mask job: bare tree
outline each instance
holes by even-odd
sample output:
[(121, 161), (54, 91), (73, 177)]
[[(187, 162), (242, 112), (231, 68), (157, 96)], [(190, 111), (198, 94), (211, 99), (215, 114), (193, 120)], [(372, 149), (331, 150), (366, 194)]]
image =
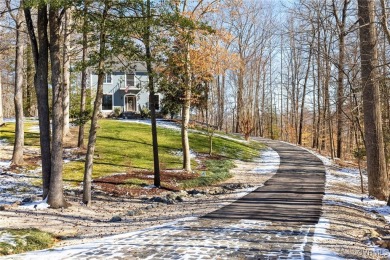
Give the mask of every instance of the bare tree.
[(99, 43), (98, 64), (97, 68), (98, 76), (98, 82), (97, 87), (96, 98), (94, 103), (93, 112), (89, 134), (88, 144), (85, 164), (83, 184), (83, 201), (87, 206), (91, 206), (91, 185), (92, 181), (93, 159), (95, 148), (97, 132), (98, 113), (99, 113), (102, 101), (103, 93), (103, 84), (105, 72), (105, 64), (107, 48), (107, 38), (106, 25), (108, 17), (108, 12), (111, 7), (110, 1), (106, 0), (103, 4), (103, 8), (101, 16), (99, 22)]
[(378, 59), (377, 48), (377, 38), (375, 24), (375, 0), (358, 0), (358, 6), (360, 41), (361, 63), (361, 73), (363, 94), (364, 129), (366, 152), (367, 150), (367, 162), (368, 186), (369, 194), (383, 200), (388, 199), (388, 181), (385, 158), (382, 127), (379, 88), (377, 76)]
[(344, 93), (344, 79), (345, 47), (345, 38), (347, 35), (346, 24), (347, 14), (347, 10), (350, 0), (343, 0), (341, 15), (341, 18), (337, 11), (335, 0), (332, 1), (333, 14), (335, 18), (338, 31), (339, 45), (338, 63), (337, 65), (338, 71), (338, 75), (337, 100), (337, 146), (336, 157), (340, 158), (342, 157), (343, 137), (342, 135), (344, 122), (343, 113), (343, 106), (345, 98)]
[(62, 65), (62, 76), (63, 76), (62, 80), (63, 102), (64, 120), (64, 124), (63, 135), (67, 137), (70, 133), (69, 109), (70, 103), (70, 45), (70, 41), (71, 31), (70, 29), (72, 21), (72, 17), (71, 8), (66, 8), (63, 21), (63, 42)]
[(43, 199), (47, 196), (49, 191), (51, 171), (50, 125), (49, 115), (48, 92), (48, 47), (49, 45), (47, 31), (47, 26), (48, 22), (47, 15), (47, 5), (44, 3), (39, 3), (38, 6), (37, 31), (38, 35), (36, 37), (35, 28), (31, 13), (31, 7), (25, 5), (24, 10), (28, 33), (29, 34), (34, 61), (35, 69), (36, 73), (34, 79), (34, 83), (36, 91), (38, 106), (39, 123), (40, 133), (40, 142), (42, 166), (43, 194)]
[(23, 8), (22, 10), (23, 1), (21, 1), (18, 10), (16, 17), (11, 10), (10, 1), (6, 1), (7, 6), (10, 14), (15, 23), (16, 39), (15, 62), (15, 91), (14, 95), (15, 113), (16, 124), (15, 125), (15, 137), (13, 153), (12, 159), (11, 161), (13, 165), (19, 165), (23, 164), (24, 134), (23, 96), (23, 66), (24, 44), (22, 37), (24, 16), (23, 15)]
[[(0, 68), (0, 126), (3, 126), (4, 125), (3, 110), (3, 98), (2, 81), (2, 72)], [(0, 57), (1, 59), (1, 54)]]
[(51, 208), (60, 208), (67, 207), (68, 205), (64, 198), (63, 189), (63, 180), (62, 176), (63, 168), (63, 137), (64, 121), (63, 98), (62, 76), (61, 55), (61, 32), (60, 30), (63, 17), (62, 13), (65, 11), (66, 7), (62, 7), (52, 3), (49, 9), (50, 46), (51, 75), (52, 95), (52, 124), (51, 157), (51, 169), (50, 184), (48, 196), (48, 203)]
[[(87, 19), (88, 8), (89, 2), (88, 0), (84, 0), (82, 27), (82, 61), (81, 82), (80, 105), (80, 109), (79, 113), (81, 117), (84, 113), (86, 108), (87, 86), (87, 68), (86, 64), (88, 48), (88, 44)], [(82, 122), (80, 122), (78, 136), (78, 147), (83, 149), (84, 145), (84, 132), (85, 124)]]

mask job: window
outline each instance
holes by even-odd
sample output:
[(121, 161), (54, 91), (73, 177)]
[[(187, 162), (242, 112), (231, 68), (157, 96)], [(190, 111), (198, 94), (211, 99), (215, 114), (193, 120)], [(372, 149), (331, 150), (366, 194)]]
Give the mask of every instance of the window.
[(113, 98), (114, 97), (110, 94), (103, 94), (102, 105), (102, 110), (112, 110), (113, 106), (112, 104)]
[[(159, 105), (160, 101), (159, 103), (160, 100), (159, 95), (154, 95), (154, 104), (155, 110), (159, 110), (160, 108), (160, 103)], [(149, 108), (151, 108), (151, 104), (150, 103)]]
[(105, 74), (103, 83), (107, 84), (111, 84), (112, 82), (112, 75), (110, 74)]
[(127, 74), (126, 75), (126, 87), (134, 87), (135, 85), (135, 77), (134, 73), (129, 73)]

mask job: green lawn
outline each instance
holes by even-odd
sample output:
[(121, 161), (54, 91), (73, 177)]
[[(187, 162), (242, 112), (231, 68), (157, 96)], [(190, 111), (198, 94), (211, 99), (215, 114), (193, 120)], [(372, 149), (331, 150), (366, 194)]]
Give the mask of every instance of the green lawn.
[(52, 234), (45, 232), (39, 230), (34, 228), (29, 229), (4, 229), (0, 231), (0, 237), (8, 237), (2, 242), (0, 242), (0, 256), (23, 253), (24, 252), (45, 249), (53, 246), (55, 242), (55, 238)]
[[(25, 145), (30, 146), (39, 146), (39, 132), (37, 132), (31, 127), (37, 127), (39, 123), (35, 122), (30, 122), (28, 121), (24, 123), (24, 125)], [(0, 139), (6, 140), (9, 144), (14, 142), (15, 132), (15, 124), (13, 123), (6, 123), (6, 125), (1, 127), (0, 128)]]
[[(149, 170), (153, 170), (152, 144), (151, 135), (151, 126), (143, 124), (123, 122), (115, 120), (100, 120), (94, 161), (93, 178), (96, 178), (119, 173), (123, 173), (132, 168)], [(162, 169), (180, 169), (182, 165), (182, 158), (176, 154), (181, 150), (181, 141), (180, 132), (170, 129), (162, 128), (158, 128), (159, 156)], [(223, 156), (225, 160), (238, 159), (249, 160), (258, 155), (262, 146), (258, 142), (253, 142), (249, 144), (244, 144), (240, 142), (214, 137), (214, 154)], [(82, 181), (83, 175), (84, 161), (77, 161), (65, 164), (64, 177), (65, 180), (74, 181)], [(197, 153), (208, 153), (208, 138), (207, 134), (191, 133), (189, 134), (191, 150)], [(197, 166), (193, 161), (193, 169)]]
[[(116, 120), (103, 119), (99, 121), (99, 125), (93, 170), (93, 177), (94, 179), (115, 174), (128, 172), (131, 169), (153, 170), (153, 165), (151, 131), (151, 126), (143, 124), (123, 122)], [(262, 145), (257, 142), (245, 143), (213, 136), (213, 155), (219, 160), (211, 159), (206, 163), (207, 169), (202, 171), (203, 176), (197, 181), (184, 184), (184, 186), (190, 186), (205, 185), (228, 178), (228, 170), (235, 166), (230, 161), (234, 159), (249, 160), (259, 155)], [(161, 169), (181, 169), (182, 165), (182, 156), (178, 155), (181, 150), (181, 140), (180, 131), (158, 127), (159, 154)], [(82, 181), (84, 169), (84, 157), (81, 161), (73, 161), (64, 165), (64, 180), (77, 184)], [(197, 133), (189, 133), (191, 151), (198, 153), (208, 153), (209, 149), (209, 140), (207, 134)], [(39, 135), (28, 130), (33, 124), (31, 123), (26, 123), (26, 145), (39, 145)], [(7, 139), (11, 144), (13, 141), (14, 129), (14, 124), (9, 124), (5, 127), (0, 128), (0, 139)], [(197, 164), (193, 159), (192, 163), (193, 169), (196, 169)]]

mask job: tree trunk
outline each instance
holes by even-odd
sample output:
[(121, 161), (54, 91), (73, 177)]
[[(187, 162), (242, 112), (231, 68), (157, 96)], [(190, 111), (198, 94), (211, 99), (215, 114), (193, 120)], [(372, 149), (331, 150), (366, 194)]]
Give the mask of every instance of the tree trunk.
[[(2, 84), (2, 74), (0, 69), (0, 127), (4, 124), (3, 113), (3, 101)], [(0, 53), (0, 57), (1, 59), (1, 55)]]
[(83, 183), (83, 203), (90, 207), (91, 203), (91, 198), (92, 200), (91, 191), (92, 176), (93, 166), (93, 159), (95, 148), (97, 132), (97, 128), (98, 116), (100, 109), (102, 101), (103, 93), (103, 82), (105, 73), (106, 45), (106, 21), (108, 13), (110, 7), (106, 1), (102, 15), (101, 22), (99, 40), (99, 49), (98, 74), (98, 82), (95, 102), (94, 103), (93, 113), (91, 121), (86, 158)]
[(361, 72), (363, 93), (364, 129), (367, 160), (368, 188), (369, 194), (379, 199), (384, 200), (388, 198), (388, 179), (387, 175), (384, 148), (381, 115), (379, 86), (377, 79), (377, 67), (378, 65), (376, 44), (377, 40), (375, 24), (375, 0), (358, 0), (359, 29), (361, 58)]
[(157, 188), (161, 186), (160, 173), (158, 146), (157, 130), (156, 121), (155, 95), (154, 82), (154, 75), (152, 65), (152, 58), (150, 42), (150, 38), (151, 28), (150, 26), (152, 17), (151, 14), (151, 9), (150, 11), (151, 5), (150, 0), (147, 0), (147, 26), (146, 31), (144, 37), (146, 60), (149, 82), (148, 81), (149, 95), (149, 99), (151, 115), (152, 137), (153, 148), (154, 170), (154, 184)]
[(62, 103), (63, 103), (64, 124), (63, 135), (64, 137), (70, 135), (70, 123), (69, 119), (70, 93), (70, 38), (71, 14), (71, 10), (67, 9), (65, 12), (63, 29), (64, 33), (63, 44), (63, 64), (62, 73), (63, 77), (62, 81), (63, 89), (63, 99)]
[(24, 115), (28, 117), (35, 116), (37, 112), (36, 109), (37, 108), (35, 99), (33, 99), (34, 91), (33, 92), (34, 84), (34, 76), (35, 72), (34, 67), (34, 63), (30, 46), (28, 46), (26, 52), (26, 57), (27, 55), (26, 62), (26, 86), (25, 95), (23, 99), (24, 107)]
[[(237, 108), (236, 127), (235, 132), (238, 133), (242, 131), (242, 122), (244, 119), (243, 120), (244, 107), (243, 103), (244, 103), (243, 99), (244, 85), (244, 71), (243, 64), (241, 64), (239, 69), (238, 80), (237, 100)], [(242, 57), (241, 60), (243, 59)]]
[(182, 137), (183, 162), (183, 169), (188, 172), (191, 172), (191, 168), (190, 151), (188, 135), (188, 127), (190, 115), (191, 98), (192, 84), (190, 58), (189, 47), (189, 43), (186, 43), (186, 50), (185, 71), (186, 83), (185, 81), (184, 100), (182, 110), (182, 127), (181, 131)]
[[(81, 74), (81, 82), (80, 105), (80, 116), (82, 116), (86, 108), (87, 85), (87, 71), (86, 62), (88, 49), (88, 45), (87, 24), (87, 18), (86, 20), (88, 9), (88, 0), (84, 0), (84, 8), (83, 12), (84, 16), (83, 22), (82, 45), (82, 66), (83, 66)], [(85, 124), (82, 122), (80, 122), (78, 136), (78, 147), (83, 149), (84, 145), (84, 134)]]
[(38, 7), (38, 17), (37, 22), (38, 42), (35, 35), (35, 31), (29, 8), (24, 8), (25, 16), (33, 54), (36, 73), (34, 79), (34, 84), (36, 89), (36, 93), (38, 106), (38, 111), (40, 134), (40, 143), (41, 151), (42, 169), (43, 191), (43, 198), (46, 198), (49, 191), (51, 170), (50, 132), (49, 106), (48, 103), (48, 50), (49, 42), (48, 44), (47, 26), (48, 22), (47, 17), (47, 5), (41, 3)]
[(60, 31), (61, 23), (61, 17), (59, 8), (50, 6), (49, 13), (50, 43), (51, 78), (52, 92), (52, 128), (51, 171), (50, 184), (47, 203), (49, 204), (51, 208), (62, 208), (68, 206), (65, 200), (63, 192), (63, 180), (62, 176), (63, 168), (63, 134), (64, 122), (63, 99), (63, 91), (61, 79), (62, 79), (61, 62), (61, 53), (60, 49), (61, 39)]
[[(309, 49), (308, 66), (306, 72), (304, 81), (302, 99), (300, 111), (299, 130), (298, 144), (301, 145), (302, 145), (303, 124), (304, 110), (306, 93), (307, 83), (309, 76), (310, 68), (311, 64), (312, 50), (313, 43), (312, 41), (309, 46), (310, 50)], [(313, 40), (314, 42), (314, 34), (313, 36)]]
[(333, 13), (335, 17), (338, 28), (339, 40), (339, 44), (338, 69), (338, 75), (337, 98), (337, 144), (336, 157), (341, 159), (342, 155), (343, 138), (342, 133), (344, 122), (343, 109), (344, 99), (345, 101), (344, 94), (344, 77), (345, 43), (345, 35), (346, 37), (345, 27), (347, 15), (347, 7), (350, 1), (345, 0), (343, 4), (342, 15), (340, 20), (339, 16), (338, 16), (334, 0), (333, 0), (332, 4), (333, 8)]
[(15, 92), (14, 96), (15, 112), (15, 117), (16, 121), (15, 126), (15, 137), (13, 153), (12, 160), (12, 165), (19, 165), (23, 164), (24, 134), (23, 97), (23, 65), (24, 47), (23, 40), (21, 39), (23, 19), (23, 11), (21, 7), (18, 12), (17, 17), (15, 17), (16, 27), (16, 40), (15, 63)]

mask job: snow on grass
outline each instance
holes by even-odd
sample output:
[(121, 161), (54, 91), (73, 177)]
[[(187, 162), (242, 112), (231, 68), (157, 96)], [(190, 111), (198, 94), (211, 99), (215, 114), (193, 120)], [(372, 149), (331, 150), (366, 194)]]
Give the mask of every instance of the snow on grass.
[(39, 125), (35, 125), (28, 128), (29, 133), (30, 132), (37, 133), (41, 132), (40, 131)]
[(0, 146), (4, 146), (9, 145), (8, 141), (6, 140), (8, 139), (0, 139)]
[(10, 160), (4, 161), (0, 160), (0, 170), (6, 168), (8, 168), (10, 166), (11, 162)]
[[(181, 127), (177, 124), (173, 122), (164, 120), (156, 120), (158, 126), (177, 131), (181, 131)], [(129, 123), (136, 123), (148, 125), (151, 125), (151, 120), (149, 119), (120, 119), (121, 121)]]
[(47, 197), (45, 200), (30, 202), (32, 203), (27, 203), (20, 206), (20, 208), (31, 210), (40, 210), (49, 208), (49, 204), (47, 204)]
[(279, 167), (280, 162), (280, 158), (277, 152), (270, 148), (271, 147), (266, 147), (263, 151), (262, 149), (261, 156), (258, 158), (254, 159), (254, 162), (258, 163), (258, 166), (254, 168), (251, 172), (252, 173), (264, 174), (267, 173), (276, 173)]
[(6, 173), (0, 175), (1, 182), (0, 187), (0, 204), (11, 204), (17, 201), (21, 201), (26, 198), (26, 193), (30, 196), (38, 196), (42, 193), (41, 188), (35, 186), (31, 184), (31, 180), (37, 178), (41, 178), (37, 173), (33, 171), (29, 171), (28, 173), (22, 174)]
[[(183, 154), (182, 150), (172, 150), (170, 153), (173, 155), (181, 157), (183, 156)], [(196, 152), (195, 152), (192, 150), (190, 150), (190, 158), (193, 159), (197, 157)]]
[(335, 253), (325, 248), (320, 246), (321, 241), (326, 240), (332, 239), (333, 237), (327, 233), (327, 231), (330, 227), (330, 223), (328, 219), (321, 217), (319, 221), (315, 226), (315, 228), (313, 238), (313, 245), (311, 251), (311, 259), (316, 260), (326, 260), (328, 259), (333, 260), (344, 259), (340, 257)]
[(11, 234), (7, 232), (4, 232), (0, 234), (0, 243), (6, 243), (10, 245), (15, 247), (16, 245), (17, 247), (17, 244), (15, 240), (15, 237)]
[[(333, 162), (330, 158), (321, 155), (313, 151), (306, 149), (306, 150), (315, 155), (321, 160), (325, 166), (326, 174), (326, 183), (325, 194), (323, 199), (323, 203), (329, 205), (339, 205), (351, 207), (361, 210), (373, 215), (375, 217), (374, 213), (381, 215), (383, 217), (390, 223), (390, 207), (386, 205), (386, 201), (380, 201), (365, 195), (349, 192), (342, 192), (332, 193), (330, 190), (332, 185), (339, 183), (349, 183), (360, 187), (360, 177), (359, 168), (341, 167)], [(329, 225), (329, 221), (322, 216), (316, 226), (312, 250), (312, 259), (341, 259), (334, 253), (320, 246), (321, 240), (325, 239), (329, 239), (327, 232)], [(380, 248), (377, 246), (371, 246), (372, 251), (375, 253), (379, 253), (382, 255), (390, 255), (390, 252), (386, 249)], [(363, 182), (367, 184), (367, 175), (365, 171), (363, 171)]]

